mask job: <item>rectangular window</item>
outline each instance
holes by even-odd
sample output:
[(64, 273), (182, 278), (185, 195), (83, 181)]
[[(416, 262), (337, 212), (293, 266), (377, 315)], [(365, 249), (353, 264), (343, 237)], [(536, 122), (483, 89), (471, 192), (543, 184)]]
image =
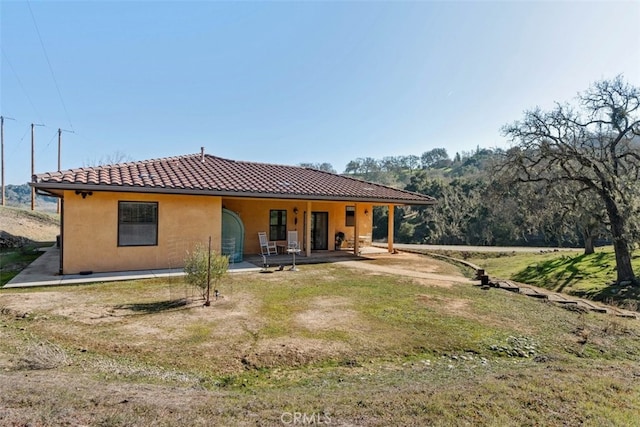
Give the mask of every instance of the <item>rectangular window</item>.
[(346, 220), (345, 225), (348, 226), (355, 226), (355, 206), (346, 206), (346, 210), (345, 214), (346, 216)]
[(273, 241), (280, 240), (286, 240), (287, 210), (270, 210), (270, 231), (269, 240)]
[(119, 202), (118, 207), (118, 246), (153, 246), (157, 245), (158, 226), (158, 202)]

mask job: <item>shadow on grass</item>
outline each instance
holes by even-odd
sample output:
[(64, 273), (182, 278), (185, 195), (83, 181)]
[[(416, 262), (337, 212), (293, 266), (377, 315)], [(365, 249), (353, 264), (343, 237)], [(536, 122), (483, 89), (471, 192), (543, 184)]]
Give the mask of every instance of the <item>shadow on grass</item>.
[(616, 283), (611, 284), (602, 288), (583, 291), (577, 291), (573, 293), (574, 295), (596, 301), (602, 302), (608, 304), (615, 305), (624, 309), (635, 311), (640, 311), (640, 282), (623, 285)]
[(541, 262), (527, 267), (513, 276), (514, 280), (526, 283), (533, 284), (556, 291), (563, 291), (567, 286), (569, 287), (581, 277), (581, 271), (577, 266), (582, 260), (584, 255), (573, 257), (565, 256), (555, 259)]
[(616, 283), (612, 283), (615, 278), (615, 262), (611, 253), (600, 252), (595, 254), (570, 256), (565, 255), (559, 258), (538, 263), (527, 267), (513, 276), (514, 280), (559, 292), (564, 292), (576, 296), (615, 305), (637, 311), (640, 304), (640, 283), (636, 283), (621, 285)]
[(147, 314), (156, 313), (184, 308), (186, 308), (190, 301), (185, 298), (171, 300), (143, 303), (125, 304), (116, 306), (113, 308), (124, 310), (128, 310), (142, 314)]

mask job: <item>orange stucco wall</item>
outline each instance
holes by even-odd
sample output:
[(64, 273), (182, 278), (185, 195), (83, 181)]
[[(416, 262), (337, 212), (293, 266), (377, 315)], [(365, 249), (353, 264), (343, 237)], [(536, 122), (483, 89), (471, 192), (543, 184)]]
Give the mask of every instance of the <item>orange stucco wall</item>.
[[(360, 203), (358, 204), (348, 204), (341, 205), (339, 212), (337, 212), (337, 222), (333, 236), (339, 231), (343, 232), (347, 241), (353, 242), (356, 237), (361, 236), (369, 236), (370, 239), (372, 235), (373, 213), (373, 205)], [(346, 206), (356, 206), (356, 217), (358, 229), (356, 233), (356, 227), (352, 226), (348, 227), (345, 225), (346, 221)]]
[[(222, 203), (224, 207), (238, 214), (244, 224), (245, 232), (244, 252), (254, 254), (260, 253), (260, 248), (257, 233), (263, 231), (269, 233), (269, 216), (270, 210), (287, 210), (287, 231), (297, 230), (301, 245), (304, 245), (304, 229), (307, 201), (274, 200), (254, 199), (241, 199), (225, 198)], [(335, 244), (334, 237), (336, 232), (340, 231), (344, 232), (348, 239), (353, 239), (356, 234), (354, 226), (345, 226), (346, 218), (346, 206), (357, 206), (356, 213), (358, 221), (359, 235), (372, 234), (372, 205), (362, 203), (358, 204), (345, 202), (311, 202), (311, 212), (328, 212), (329, 223), (328, 228), (328, 250), (335, 250)], [(298, 211), (297, 216), (294, 212), (295, 207)]]
[[(63, 274), (72, 274), (84, 271), (96, 272), (172, 268), (183, 267), (185, 252), (199, 242), (207, 245), (208, 237), (212, 236), (212, 249), (220, 251), (221, 229), (221, 197), (177, 195), (162, 195), (130, 193), (96, 192), (84, 199), (72, 191), (66, 191), (64, 195), (63, 234)], [(140, 246), (118, 247), (118, 201), (158, 202), (158, 246)]]
[[(186, 251), (199, 242), (206, 244), (209, 236), (212, 236), (212, 249), (220, 251), (222, 207), (237, 213), (244, 224), (245, 230), (244, 252), (248, 254), (261, 253), (257, 235), (259, 231), (269, 232), (269, 212), (273, 209), (287, 210), (287, 230), (297, 230), (300, 242), (304, 247), (305, 229), (305, 219), (309, 205), (306, 201), (224, 198), (208, 196), (170, 195), (135, 193), (95, 192), (84, 199), (71, 190), (64, 193), (63, 232), (63, 274), (73, 274), (85, 271), (99, 272), (173, 268), (183, 268)], [(136, 246), (118, 247), (118, 201), (158, 202), (158, 246)], [(347, 240), (352, 241), (356, 236), (371, 235), (373, 205), (364, 203), (332, 202), (311, 202), (311, 212), (328, 212), (328, 250), (335, 250), (334, 234), (340, 231), (345, 233)], [(357, 227), (346, 225), (346, 206), (356, 206)], [(298, 210), (297, 216), (293, 208)]]

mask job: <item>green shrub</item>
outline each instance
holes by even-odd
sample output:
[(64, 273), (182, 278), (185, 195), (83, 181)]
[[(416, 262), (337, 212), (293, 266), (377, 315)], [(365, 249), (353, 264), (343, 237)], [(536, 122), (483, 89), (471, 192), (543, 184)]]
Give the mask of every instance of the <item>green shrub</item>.
[(187, 251), (184, 270), (187, 283), (199, 289), (203, 298), (207, 299), (207, 292), (211, 287), (209, 281), (213, 282), (215, 288), (227, 272), (229, 264), (229, 258), (214, 251), (210, 252), (199, 242), (192, 251)]

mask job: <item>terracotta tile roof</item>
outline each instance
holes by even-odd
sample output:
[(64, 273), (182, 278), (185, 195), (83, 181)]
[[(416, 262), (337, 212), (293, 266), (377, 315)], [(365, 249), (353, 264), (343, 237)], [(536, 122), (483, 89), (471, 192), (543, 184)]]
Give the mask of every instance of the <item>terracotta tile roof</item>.
[(243, 197), (288, 198), (311, 200), (327, 200), (381, 202), (412, 204), (432, 204), (435, 200), (431, 197), (357, 179), (310, 168), (230, 160), (205, 154), (203, 162), (200, 154), (173, 157), (45, 173), (34, 176), (33, 186), (41, 190), (72, 189), (94, 191), (123, 191), (165, 193), (203, 194)]

